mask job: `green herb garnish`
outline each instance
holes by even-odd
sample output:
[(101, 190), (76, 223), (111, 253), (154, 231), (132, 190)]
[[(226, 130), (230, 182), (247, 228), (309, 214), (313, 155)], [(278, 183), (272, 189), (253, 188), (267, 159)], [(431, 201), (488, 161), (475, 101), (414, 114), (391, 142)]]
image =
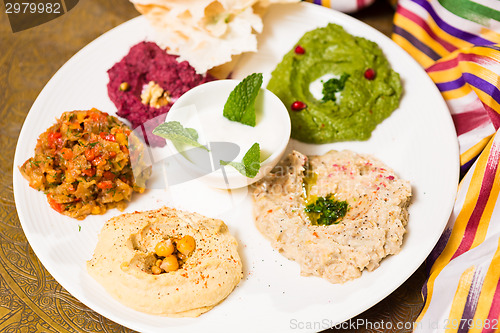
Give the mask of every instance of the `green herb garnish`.
[(201, 148), (209, 151), (207, 147), (204, 146), (198, 142), (198, 134), (196, 130), (192, 128), (185, 128), (177, 121), (169, 121), (171, 122), (166, 122), (159, 125), (152, 131), (152, 133), (163, 138), (171, 140), (174, 144), (179, 143)]
[(255, 127), (256, 123), (255, 106), (255, 101), (263, 81), (263, 77), (262, 73), (253, 73), (242, 80), (230, 94), (224, 106), (223, 114), (228, 120), (239, 122), (243, 124)]
[(325, 82), (323, 82), (323, 88), (322, 90), (323, 96), (322, 100), (325, 102), (330, 100), (335, 102), (336, 100), (335, 93), (342, 91), (344, 88), (346, 80), (348, 79), (350, 75), (345, 73), (344, 72), (339, 79), (335, 78), (332, 78)]
[(243, 158), (241, 162), (226, 161), (220, 160), (220, 165), (228, 165), (232, 166), (239, 172), (243, 175), (250, 178), (254, 178), (257, 174), (260, 168), (260, 147), (258, 143), (254, 143), (250, 149), (246, 153)]
[(333, 195), (331, 194), (326, 197), (320, 197), (316, 199), (313, 203), (307, 205), (304, 210), (308, 215), (313, 225), (325, 225), (338, 224), (341, 218), (345, 216), (349, 208), (348, 202), (344, 201), (339, 201), (335, 200)]

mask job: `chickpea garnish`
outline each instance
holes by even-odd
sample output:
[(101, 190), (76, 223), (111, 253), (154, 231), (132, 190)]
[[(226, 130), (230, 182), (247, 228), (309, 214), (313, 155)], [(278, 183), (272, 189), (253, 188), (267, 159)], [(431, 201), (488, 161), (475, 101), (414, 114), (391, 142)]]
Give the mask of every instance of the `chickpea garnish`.
[(195, 248), (195, 240), (192, 236), (188, 235), (184, 235), (180, 240), (178, 240), (176, 244), (178, 252), (182, 253), (183, 255), (187, 256), (193, 252)]
[(151, 270), (154, 275), (158, 275), (161, 274), (162, 271), (161, 268), (155, 265), (156, 266), (152, 266), (151, 269)]
[(175, 250), (175, 249), (174, 245), (170, 239), (169, 239), (159, 242), (155, 247), (155, 252), (158, 256), (163, 257), (165, 257), (171, 255)]
[(160, 266), (160, 268), (167, 272), (169, 272), (177, 270), (179, 268), (179, 264), (176, 256), (174, 255), (167, 255), (163, 260)]
[(154, 250), (157, 258), (154, 265), (151, 268), (152, 274), (157, 275), (166, 272), (170, 272), (178, 270), (191, 253), (195, 250), (195, 240), (191, 235), (186, 235), (179, 239), (176, 238), (172, 240), (171, 238), (161, 241), (157, 243)]

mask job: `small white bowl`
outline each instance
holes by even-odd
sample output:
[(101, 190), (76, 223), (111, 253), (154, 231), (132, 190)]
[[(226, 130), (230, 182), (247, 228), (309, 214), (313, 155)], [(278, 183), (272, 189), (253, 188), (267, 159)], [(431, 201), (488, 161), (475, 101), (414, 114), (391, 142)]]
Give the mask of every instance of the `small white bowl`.
[[(261, 88), (257, 97), (255, 105), (257, 126), (253, 127), (226, 119), (223, 115), (223, 109), (230, 93), (241, 80), (217, 80), (200, 85), (188, 91), (177, 100), (167, 114), (166, 121), (179, 121), (184, 128), (194, 128), (199, 135), (198, 142), (210, 148), (210, 152), (197, 148), (176, 145), (167, 139), (167, 144), (177, 160), (193, 178), (198, 178), (213, 187), (224, 189), (233, 189), (249, 185), (257, 181), (270, 172), (282, 157), (288, 144), (291, 130), (291, 123), (287, 109), (278, 97), (273, 93), (265, 88)], [(259, 143), (261, 151), (261, 167), (257, 175), (253, 178), (249, 178), (241, 174), (232, 166), (220, 167), (219, 160), (241, 162), (244, 155), (255, 142)]]

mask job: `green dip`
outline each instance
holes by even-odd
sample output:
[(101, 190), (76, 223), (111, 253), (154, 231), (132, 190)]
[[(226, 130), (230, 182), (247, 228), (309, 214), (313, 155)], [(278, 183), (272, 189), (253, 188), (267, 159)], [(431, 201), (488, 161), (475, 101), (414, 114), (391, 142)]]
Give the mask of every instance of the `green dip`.
[[(392, 113), (398, 106), (402, 91), (399, 74), (392, 70), (386, 58), (377, 44), (364, 38), (351, 36), (341, 26), (334, 24), (307, 32), (298, 42), (304, 54), (296, 53), (295, 48), (289, 51), (273, 72), (267, 88), (276, 94), (288, 108), (292, 125), (292, 138), (308, 143), (326, 143), (340, 141), (367, 140), (375, 127)], [(327, 73), (338, 79), (345, 73), (347, 77), (342, 91), (336, 101), (317, 99), (311, 94), (309, 87), (311, 83), (322, 78)], [(301, 110), (292, 110), (292, 104), (297, 101), (305, 103), (306, 108)]]

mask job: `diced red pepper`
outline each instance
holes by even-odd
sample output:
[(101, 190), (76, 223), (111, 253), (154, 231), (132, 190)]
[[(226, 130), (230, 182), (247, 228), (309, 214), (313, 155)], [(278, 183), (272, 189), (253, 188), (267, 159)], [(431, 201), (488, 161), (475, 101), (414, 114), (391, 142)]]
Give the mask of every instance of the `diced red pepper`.
[(100, 135), (101, 138), (108, 141), (115, 142), (116, 140), (116, 139), (114, 135), (110, 133), (107, 133), (101, 132)]
[(94, 149), (92, 148), (88, 148), (90, 149), (86, 149), (84, 155), (85, 153), (85, 156), (87, 160), (88, 161), (92, 161), (95, 157)]
[(97, 156), (91, 161), (91, 163), (93, 166), (104, 165), (106, 162), (101, 155)]
[(107, 120), (108, 114), (104, 112), (102, 112), (95, 110), (97, 111), (90, 111), (89, 118), (94, 122), (104, 122)]
[(97, 187), (100, 189), (111, 189), (113, 187), (113, 183), (110, 181), (102, 181), (97, 184)]
[(62, 204), (58, 203), (54, 200), (52, 196), (48, 195), (47, 198), (48, 202), (51, 207), (52, 208), (56, 211), (60, 213), (64, 210)]
[(91, 177), (95, 175), (96, 171), (96, 169), (94, 168), (90, 168), (88, 169), (82, 170), (82, 173), (87, 176)]
[(112, 180), (116, 177), (114, 173), (113, 175), (113, 173), (109, 171), (105, 171), (103, 174), (104, 178), (106, 178), (108, 180)]
[(55, 149), (56, 147), (56, 145), (58, 145), (62, 143), (62, 138), (61, 140), (62, 134), (59, 132), (50, 132), (48, 135), (48, 141), (49, 147)]
[(93, 121), (97, 121), (99, 120), (99, 116), (101, 116), (97, 113), (93, 112), (89, 115), (89, 118)]
[(73, 157), (73, 151), (71, 149), (67, 148), (62, 148), (61, 150), (61, 154), (64, 159), (67, 160), (71, 160)]
[(48, 137), (49, 141), (53, 141), (57, 139), (62, 137), (62, 134), (59, 132), (50, 132), (48, 135)]
[(109, 155), (112, 159), (113, 158), (117, 156), (117, 153), (113, 151), (109, 153)]

